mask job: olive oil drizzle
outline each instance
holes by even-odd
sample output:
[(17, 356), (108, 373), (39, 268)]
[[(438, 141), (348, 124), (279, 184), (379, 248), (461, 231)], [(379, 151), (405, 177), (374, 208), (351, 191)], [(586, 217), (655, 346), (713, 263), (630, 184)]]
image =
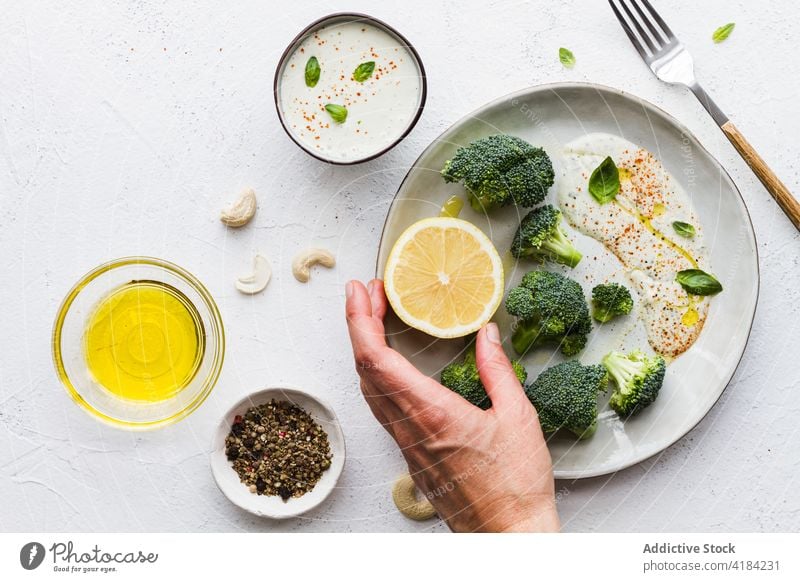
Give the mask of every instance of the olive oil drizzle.
[(447, 199), (441, 208), (439, 216), (442, 217), (447, 217), (458, 218), (463, 207), (463, 199), (457, 195), (453, 195)]
[[(690, 262), (694, 268), (699, 268), (697, 261), (688, 251), (667, 236), (652, 224), (652, 219), (645, 216), (621, 203), (617, 197), (613, 200), (619, 207), (629, 214), (633, 216), (655, 236)], [(702, 298), (698, 298), (692, 295), (687, 293), (688, 301), (685, 311), (681, 318), (681, 323), (687, 327), (691, 327), (697, 324), (699, 320), (699, 314), (696, 308), (697, 305), (702, 302)], [(654, 216), (661, 216), (666, 210), (662, 203), (654, 205)]]
[(693, 256), (681, 246), (669, 238), (661, 231), (654, 226), (651, 219), (632, 209), (623, 204), (617, 199), (613, 201), (618, 204), (624, 211), (638, 219), (640, 223), (644, 225), (650, 232), (690, 262), (695, 269), (700, 267)]
[(698, 301), (693, 295), (689, 295), (689, 304), (686, 311), (683, 315), (681, 319), (681, 323), (686, 326), (689, 327), (696, 325), (699, 319), (699, 314), (695, 307), (702, 299)]

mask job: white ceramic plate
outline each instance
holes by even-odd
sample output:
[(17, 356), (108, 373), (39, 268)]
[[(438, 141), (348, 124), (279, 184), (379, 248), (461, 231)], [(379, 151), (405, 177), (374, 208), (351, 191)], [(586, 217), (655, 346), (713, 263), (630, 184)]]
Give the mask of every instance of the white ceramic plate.
[[(446, 184), (438, 173), (457, 148), (479, 137), (497, 133), (514, 134), (548, 151), (555, 162), (565, 143), (585, 133), (604, 132), (619, 135), (652, 151), (688, 192), (701, 220), (712, 272), (722, 281), (725, 291), (712, 299), (708, 320), (698, 340), (687, 352), (670, 364), (659, 399), (641, 414), (623, 424), (608, 408), (602, 395), (599, 427), (593, 439), (581, 442), (555, 435), (549, 439), (556, 478), (579, 478), (607, 474), (635, 464), (667, 448), (693, 428), (713, 406), (732, 377), (746, 345), (756, 307), (759, 284), (757, 248), (751, 222), (740, 193), (720, 164), (704, 149), (690, 131), (660, 109), (643, 100), (614, 89), (590, 84), (565, 83), (534, 87), (497, 99), (457, 122), (426, 149), (404, 179), (388, 214), (377, 259), (377, 277), (382, 277), (388, 254), (402, 230), (421, 218), (437, 215), (444, 201), (453, 194), (465, 195), (461, 184)], [(392, 316), (387, 322), (388, 342), (426, 373), (437, 378), (442, 367), (459, 356), (463, 340), (438, 340), (406, 327)], [(574, 271), (549, 264), (546, 268), (566, 273), (581, 282), (588, 297), (594, 284), (612, 277), (622, 281), (622, 267), (616, 258), (597, 242), (568, 228), (573, 240), (585, 256)], [(643, 328), (635, 313), (594, 330), (580, 358), (584, 363), (596, 363), (611, 349), (649, 348)], [(521, 214), (516, 208), (504, 208), (487, 219), (466, 205), (461, 216), (482, 228), (503, 254), (508, 249)], [(564, 358), (542, 348), (523, 359), (531, 378)], [(523, 274), (538, 265), (527, 261), (509, 265), (506, 274), (506, 287), (517, 285)], [(507, 337), (512, 322), (501, 306), (495, 318)], [(547, 200), (556, 205), (554, 186)]]
[[(213, 437), (210, 458), (212, 473), (219, 488), (231, 502), (243, 509), (258, 516), (279, 519), (294, 517), (310, 510), (324, 501), (336, 486), (345, 462), (345, 440), (338, 420), (332, 408), (317, 398), (296, 388), (282, 387), (262, 389), (242, 399), (235, 404), (222, 419)], [(327, 433), (332, 453), (331, 465), (311, 491), (298, 498), (292, 498), (285, 502), (280, 497), (254, 494), (242, 483), (225, 455), (225, 438), (230, 432), (231, 425), (236, 415), (242, 415), (251, 407), (267, 403), (273, 399), (291, 402), (306, 411), (320, 426)]]

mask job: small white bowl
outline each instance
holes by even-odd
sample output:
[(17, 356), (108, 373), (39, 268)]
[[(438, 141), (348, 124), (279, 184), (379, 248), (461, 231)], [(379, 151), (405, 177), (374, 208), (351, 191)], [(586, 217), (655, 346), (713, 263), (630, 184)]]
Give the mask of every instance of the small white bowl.
[[(222, 419), (213, 437), (210, 458), (212, 473), (219, 488), (230, 501), (239, 507), (257, 516), (275, 519), (283, 519), (295, 517), (314, 508), (324, 501), (336, 486), (344, 465), (346, 453), (344, 436), (335, 413), (331, 407), (319, 399), (297, 388), (287, 387), (273, 387), (261, 390), (247, 396), (234, 404)], [(331, 465), (324, 473), (313, 489), (302, 496), (284, 501), (278, 496), (258, 495), (249, 491), (248, 486), (241, 482), (225, 453), (225, 440), (230, 431), (235, 415), (243, 415), (249, 408), (273, 401), (287, 401), (305, 410), (320, 426), (327, 434), (332, 454)]]

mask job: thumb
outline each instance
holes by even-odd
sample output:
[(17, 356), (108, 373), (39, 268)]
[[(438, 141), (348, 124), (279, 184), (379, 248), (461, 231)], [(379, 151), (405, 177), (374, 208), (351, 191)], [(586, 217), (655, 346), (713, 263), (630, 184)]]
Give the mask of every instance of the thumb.
[(479, 375), (493, 406), (499, 409), (506, 407), (519, 405), (523, 400), (527, 402), (524, 392), (511, 364), (501, 345), (499, 330), (495, 323), (490, 323), (479, 331), (476, 340), (476, 363)]

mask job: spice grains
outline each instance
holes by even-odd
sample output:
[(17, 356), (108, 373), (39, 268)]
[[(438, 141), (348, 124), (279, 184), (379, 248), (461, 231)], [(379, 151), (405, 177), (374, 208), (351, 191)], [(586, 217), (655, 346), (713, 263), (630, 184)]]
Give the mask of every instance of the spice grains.
[(307, 412), (292, 403), (273, 400), (269, 403), (249, 408), (244, 415), (237, 415), (225, 440), (225, 451), (228, 459), (244, 484), (249, 486), (251, 492), (261, 495), (278, 495), (285, 501), (293, 497), (299, 497), (312, 490), (331, 464), (332, 455), (327, 434), (310, 416)]

